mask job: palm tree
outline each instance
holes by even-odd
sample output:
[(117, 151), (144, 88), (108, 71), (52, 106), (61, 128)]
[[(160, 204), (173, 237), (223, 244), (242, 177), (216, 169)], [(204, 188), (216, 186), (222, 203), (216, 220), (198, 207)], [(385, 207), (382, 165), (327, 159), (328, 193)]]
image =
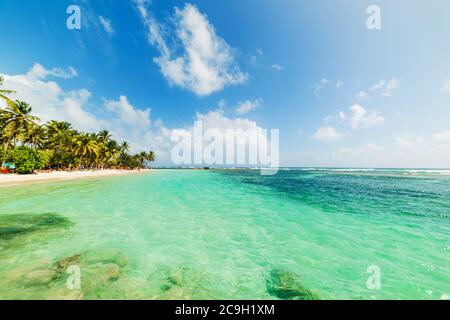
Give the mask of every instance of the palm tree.
[(127, 141), (123, 141), (119, 146), (119, 166), (122, 166), (126, 157), (127, 154), (130, 148), (130, 144)]
[[(0, 99), (4, 100), (8, 106), (12, 106), (16, 103), (10, 99), (6, 95), (6, 94), (15, 93), (15, 91), (11, 90), (4, 90), (0, 89)], [(2, 86), (4, 81), (3, 77), (0, 76), (0, 86)]]
[(147, 154), (147, 156), (146, 161), (150, 162), (154, 162), (156, 159), (156, 155), (153, 151), (149, 151)]
[(28, 103), (21, 101), (17, 101), (12, 104), (7, 104), (6, 108), (0, 110), (0, 123), (4, 131), (3, 135), (5, 135), (3, 142), (3, 147), (5, 151), (7, 150), (13, 140), (15, 141), (18, 136), (22, 133), (31, 131), (29, 130), (39, 124), (35, 122), (40, 120), (38, 117), (30, 115), (32, 108)]
[(32, 147), (34, 147), (42, 149), (44, 144), (48, 140), (47, 129), (44, 125), (40, 126), (38, 125), (32, 128), (31, 128), (29, 132), (25, 134), (23, 141), (25, 144), (29, 144)]
[(147, 158), (148, 155), (147, 154), (145, 151), (143, 151), (136, 155), (136, 156), (139, 163), (140, 168), (144, 168), (145, 166), (145, 162)]
[(112, 158), (116, 156), (119, 152), (119, 147), (118, 143), (114, 140), (109, 140), (106, 144), (102, 144), (101, 153), (101, 157), (100, 155), (102, 167), (102, 169), (105, 164), (108, 165), (108, 164)]
[(73, 130), (71, 124), (67, 122), (66, 122), (51, 120), (46, 125), (47, 129), (48, 127), (49, 134), (50, 132), (52, 136), (57, 135), (63, 132), (67, 132)]
[(103, 143), (106, 144), (110, 139), (111, 141), (112, 136), (108, 130), (101, 130), (97, 135), (98, 140)]
[(148, 162), (152, 162), (155, 161), (155, 155), (153, 151), (147, 152), (143, 151), (136, 155), (136, 157), (137, 159), (141, 168), (145, 168), (146, 167)]
[(75, 144), (75, 138), (80, 134), (75, 130), (73, 129), (71, 124), (67, 122), (55, 121), (50, 121), (46, 124), (47, 132), (47, 138), (42, 147), (45, 149), (52, 150), (53, 154), (50, 161), (52, 166), (63, 167), (67, 167), (70, 169), (76, 162), (76, 156), (73, 151)]
[[(79, 170), (85, 164), (99, 167), (116, 165), (142, 168), (156, 159), (154, 152), (143, 152), (133, 155), (129, 154), (130, 144), (125, 141), (119, 144), (114, 140), (108, 130), (103, 130), (96, 134), (76, 131), (69, 122), (51, 121), (41, 127), (37, 122), (41, 119), (31, 115), (32, 108), (28, 103), (21, 101), (13, 101), (7, 95), (15, 92), (14, 90), (0, 90), (0, 99), (6, 102), (5, 107), (0, 107), (0, 143), (6, 152), (11, 145), (15, 148), (17, 141), (33, 148), (49, 152), (50, 158), (47, 165), (52, 168), (71, 168), (78, 165)], [(0, 86), (3, 86), (3, 77), (0, 76)]]
[[(6, 94), (13, 93), (15, 92), (11, 90), (4, 90), (0, 89), (0, 100), (4, 100), (7, 105), (14, 105), (14, 102), (6, 96)], [(1, 118), (3, 117), (0, 117), (0, 142), (3, 144), (5, 140), (7, 140), (6, 134), (5, 131), (5, 126), (2, 121), (6, 120)], [(4, 79), (1, 75), (0, 77), (0, 86), (4, 85), (3, 84)], [(0, 110), (1, 112), (1, 107)]]
[(120, 145), (120, 151), (124, 152), (128, 152), (130, 148), (130, 144), (126, 141), (123, 141)]
[(107, 163), (112, 156), (109, 151), (113, 151), (108, 147), (114, 147), (110, 144), (112, 136), (108, 130), (103, 130), (96, 134), (95, 133), (95, 138), (98, 144), (99, 148), (99, 153), (95, 160), (97, 167), (103, 168), (105, 163)]
[(79, 169), (81, 169), (82, 164), (85, 157), (92, 159), (98, 158), (99, 154), (99, 146), (95, 138), (95, 135), (87, 133), (82, 133), (75, 138), (74, 145), (75, 143), (74, 151), (75, 155), (79, 157)]

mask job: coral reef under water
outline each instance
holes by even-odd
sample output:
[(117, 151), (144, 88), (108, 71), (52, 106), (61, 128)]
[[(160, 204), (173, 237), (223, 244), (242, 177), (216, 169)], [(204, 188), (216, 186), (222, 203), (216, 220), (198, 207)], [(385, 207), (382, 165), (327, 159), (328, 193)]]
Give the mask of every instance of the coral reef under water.
[(269, 294), (280, 299), (285, 300), (317, 300), (320, 298), (315, 294), (307, 289), (300, 283), (299, 278), (296, 274), (289, 271), (277, 269), (273, 269), (269, 274), (266, 285), (267, 290)]
[(192, 268), (186, 267), (180, 267), (178, 268), (165, 266), (161, 266), (148, 276), (147, 280), (157, 291), (156, 295), (152, 298), (156, 299), (171, 300), (206, 299), (212, 295), (214, 295), (215, 290), (211, 286), (212, 280), (205, 274)]

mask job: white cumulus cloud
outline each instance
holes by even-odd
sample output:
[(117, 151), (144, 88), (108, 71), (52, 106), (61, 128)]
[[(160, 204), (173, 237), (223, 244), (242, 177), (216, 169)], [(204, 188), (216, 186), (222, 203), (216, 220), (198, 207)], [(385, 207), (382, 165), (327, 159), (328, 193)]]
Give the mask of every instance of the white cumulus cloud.
[[(71, 123), (75, 129), (91, 132), (97, 132), (107, 128), (112, 134), (114, 139), (118, 141), (127, 140), (131, 145), (133, 153), (144, 150), (154, 150), (157, 155), (157, 164), (164, 165), (172, 165), (170, 156), (173, 145), (171, 137), (174, 130), (192, 130), (192, 126), (188, 125), (180, 128), (167, 128), (161, 119), (151, 120), (151, 109), (138, 107), (131, 103), (128, 97), (124, 95), (114, 99), (104, 99), (100, 105), (95, 103), (91, 92), (85, 88), (67, 91), (61, 88), (60, 84), (49, 79), (59, 75), (59, 80), (67, 79), (53, 69), (48, 69), (37, 63), (25, 74), (12, 75), (2, 74), (4, 78), (4, 88), (17, 91), (17, 93), (9, 95), (13, 99), (24, 100), (31, 104), (33, 109), (32, 113), (40, 117), (42, 122), (46, 122), (50, 120), (67, 121)], [(225, 117), (222, 110), (218, 110), (205, 113), (197, 113), (195, 120), (202, 121), (205, 130), (212, 128), (223, 131), (227, 129), (239, 129), (246, 130), (253, 129), (262, 130), (256, 122), (246, 119)], [(5, 106), (3, 102), (0, 102), (0, 108)]]
[(383, 80), (381, 80), (377, 83), (376, 83), (369, 88), (369, 91), (374, 92), (379, 92), (382, 96), (386, 97), (390, 97), (392, 96), (394, 91), (399, 87), (399, 82), (396, 78), (392, 78), (392, 79), (387, 81)]
[[(226, 144), (226, 139), (223, 141), (225, 144), (222, 149), (223, 155), (223, 159), (220, 155), (219, 159), (224, 160), (233, 155), (234, 160), (238, 162), (237, 165), (242, 165), (245, 163), (239, 163), (238, 150), (247, 150), (262, 148), (258, 151), (266, 150), (271, 145), (271, 141), (268, 135), (262, 134), (258, 136), (258, 139), (249, 139), (245, 135), (252, 132), (256, 133), (262, 133), (265, 131), (254, 121), (241, 118), (231, 118), (224, 115), (223, 110), (219, 109), (205, 113), (197, 113), (195, 120), (195, 122), (200, 122), (204, 132), (212, 130), (218, 135), (226, 138), (228, 130), (233, 130), (237, 133), (241, 132), (244, 136), (237, 136), (234, 140), (234, 144)], [(174, 129), (171, 132), (177, 133), (178, 136), (187, 135), (194, 136), (194, 125)], [(202, 147), (206, 147), (208, 143), (204, 142)], [(250, 156), (249, 154), (246, 161), (250, 161)], [(277, 152), (277, 150), (273, 150), (272, 151)]]
[(329, 81), (328, 79), (324, 78), (323, 78), (316, 83), (313, 86), (314, 91), (314, 95), (317, 97), (319, 97), (323, 89), (328, 85)]
[(331, 157), (335, 163), (346, 163), (344, 162), (351, 163), (362, 163), (366, 161), (371, 161), (376, 164), (376, 162), (384, 150), (384, 148), (376, 144), (372, 143), (367, 143), (360, 146), (352, 147), (348, 147), (342, 148), (334, 152), (332, 152)]
[(261, 107), (262, 107), (263, 103), (264, 103), (263, 99), (259, 98), (261, 99), (251, 100), (247, 100), (240, 102), (236, 108), (235, 112), (240, 115), (243, 115), (248, 113)]
[(126, 96), (120, 96), (119, 101), (109, 100), (105, 100), (105, 106), (108, 111), (115, 112), (120, 116), (120, 120), (129, 125), (137, 126), (142, 127), (147, 127), (151, 125), (150, 116), (150, 109), (140, 110), (142, 109), (137, 109), (131, 105)]
[(395, 141), (397, 145), (398, 146), (404, 148), (416, 148), (423, 144), (425, 140), (422, 136), (415, 135), (413, 134), (412, 134), (407, 133), (396, 136)]
[(373, 85), (370, 89), (370, 91), (376, 91), (381, 89), (385, 87), (385, 82), (384, 80), (380, 80), (379, 82)]
[(356, 98), (360, 100), (369, 100), (370, 98), (368, 94), (366, 94), (368, 93), (364, 91), (360, 91), (357, 95)]
[(350, 107), (351, 112), (352, 112), (350, 120), (350, 124), (353, 130), (356, 130), (360, 128), (368, 128), (375, 127), (385, 122), (385, 118), (378, 114), (378, 112), (372, 111), (370, 112), (360, 105), (356, 104)]
[(450, 131), (442, 131), (444, 132), (440, 132), (434, 135), (435, 139), (440, 140), (438, 141), (450, 142)]
[(161, 72), (171, 85), (175, 85), (191, 91), (200, 96), (205, 96), (222, 90), (227, 86), (241, 84), (247, 81), (248, 75), (242, 72), (235, 61), (232, 48), (227, 44), (225, 40), (218, 36), (214, 28), (205, 15), (200, 12), (195, 5), (187, 4), (181, 9), (175, 7), (175, 14), (172, 20), (174, 24), (174, 31), (160, 24), (154, 19), (146, 8), (147, 2), (142, 0), (134, 0), (144, 23), (148, 29), (148, 36), (151, 44), (159, 50), (160, 56), (154, 59), (155, 63), (160, 67)]
[(331, 142), (339, 140), (344, 136), (335, 129), (335, 128), (327, 126), (322, 126), (324, 127), (319, 128), (314, 135), (314, 138), (317, 140)]
[(10, 75), (4, 75), (4, 87), (17, 92), (11, 95), (12, 99), (24, 100), (31, 104), (33, 108), (33, 112), (44, 121), (53, 120), (62, 120), (69, 121), (82, 130), (93, 130), (103, 124), (93, 115), (86, 110), (92, 93), (85, 89), (66, 91), (63, 90), (58, 83), (49, 79), (51, 77), (59, 77), (65, 79), (71, 78), (75, 72), (61, 71), (64, 69), (47, 69), (39, 64), (35, 64), (26, 74)]
[(382, 93), (383, 96), (390, 97), (392, 96), (394, 90), (395, 90), (399, 87), (399, 83), (397, 79), (394, 78), (394, 79), (389, 80), (386, 85), (383, 92)]
[(272, 67), (272, 69), (278, 72), (282, 71), (284, 68), (284, 66), (278, 64), (274, 64), (270, 67)]
[(38, 79), (44, 79), (48, 77), (49, 76), (57, 77), (58, 78), (69, 79), (74, 78), (78, 76), (78, 74), (75, 68), (71, 67), (67, 68), (68, 69), (59, 68), (45, 69), (41, 64), (37, 63), (35, 63), (32, 68), (28, 71), (27, 75), (29, 78)]
[[(143, 110), (130, 104), (126, 96), (122, 96), (117, 100), (104, 100), (104, 105), (96, 106), (92, 99), (92, 95), (90, 91), (84, 88), (67, 91), (62, 89), (59, 83), (48, 79), (55, 74), (55, 69), (48, 69), (37, 63), (26, 74), (10, 75), (4, 75), (4, 87), (17, 92), (9, 96), (13, 99), (24, 100), (32, 106), (32, 113), (40, 118), (43, 123), (50, 120), (67, 121), (71, 123), (75, 129), (91, 132), (97, 132), (103, 129), (111, 130), (116, 140), (126, 140), (130, 142), (134, 151), (153, 149), (157, 150), (158, 145), (166, 130), (159, 121), (150, 122), (150, 109)], [(169, 140), (170, 136), (164, 140)]]

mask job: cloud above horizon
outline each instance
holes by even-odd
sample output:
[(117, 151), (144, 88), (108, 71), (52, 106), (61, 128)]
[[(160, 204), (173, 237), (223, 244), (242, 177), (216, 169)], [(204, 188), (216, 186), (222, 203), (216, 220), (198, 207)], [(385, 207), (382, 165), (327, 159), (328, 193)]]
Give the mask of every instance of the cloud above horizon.
[(93, 130), (94, 128), (101, 127), (103, 124), (87, 111), (86, 107), (91, 97), (91, 93), (86, 89), (64, 91), (57, 82), (49, 78), (53, 77), (66, 80), (76, 76), (76, 71), (74, 68), (66, 70), (58, 68), (47, 69), (37, 62), (26, 74), (10, 75), (4, 75), (4, 87), (17, 92), (11, 95), (12, 99), (24, 100), (31, 104), (33, 108), (33, 112), (44, 121), (53, 120), (62, 120), (69, 121), (82, 130)]
[[(378, 113), (379, 112), (373, 111), (368, 111), (360, 105), (356, 104), (352, 106), (351, 105), (350, 109), (352, 113), (349, 120), (350, 121), (350, 125), (353, 130), (356, 130), (360, 128), (370, 128), (378, 126), (385, 122), (387, 120)], [(341, 114), (341, 116), (345, 118), (345, 114)]]
[[(130, 143), (132, 152), (152, 149), (158, 156), (157, 164), (171, 165), (170, 155), (173, 144), (170, 137), (175, 130), (191, 130), (192, 126), (187, 125), (182, 127), (174, 128), (167, 128), (161, 119), (151, 120), (151, 108), (140, 108), (133, 105), (125, 94), (116, 99), (100, 99), (101, 103), (95, 103), (92, 93), (84, 88), (66, 91), (51, 77), (66, 80), (75, 76), (76, 70), (72, 68), (66, 69), (53, 68), (49, 70), (37, 63), (26, 73), (15, 75), (1, 74), (4, 78), (4, 88), (17, 91), (10, 98), (27, 101), (33, 108), (32, 113), (40, 118), (42, 123), (52, 120), (65, 121), (70, 122), (75, 129), (90, 132), (97, 132), (104, 129), (109, 130), (112, 134), (114, 139), (118, 141), (126, 140)], [(194, 121), (202, 121), (205, 129), (211, 128), (223, 131), (227, 129), (261, 129), (256, 122), (243, 118), (236, 118), (226, 117), (222, 109), (201, 113), (197, 113)], [(6, 106), (0, 100), (0, 108)]]
[(320, 127), (314, 134), (313, 137), (317, 140), (321, 141), (334, 142), (343, 138), (344, 134), (340, 132), (333, 126), (330, 124), (338, 125), (342, 128), (349, 127), (352, 131), (356, 131), (360, 129), (367, 129), (376, 127), (386, 122), (385, 118), (375, 111), (369, 111), (359, 104), (354, 104), (349, 109), (351, 113), (346, 113), (342, 110), (337, 114), (332, 114), (324, 118), (324, 126)]
[(253, 100), (246, 100), (238, 103), (238, 104), (235, 111), (237, 115), (243, 115), (260, 108), (263, 106), (264, 102), (265, 101), (261, 98)]
[(59, 68), (45, 69), (41, 64), (37, 63), (35, 63), (32, 68), (28, 71), (27, 75), (29, 78), (38, 79), (44, 79), (50, 76), (66, 79), (71, 79), (77, 77), (78, 77), (78, 73), (76, 69), (72, 67), (66, 68), (68, 69)]
[(434, 135), (435, 139), (436, 139), (443, 142), (450, 142), (450, 131), (445, 131), (437, 133)]
[(316, 83), (313, 86), (314, 95), (317, 97), (319, 97), (321, 93), (325, 88), (328, 85), (329, 81), (328, 79), (324, 78), (323, 78)]
[(286, 157), (287, 161), (282, 161), (282, 165), (289, 166), (313, 166), (338, 167), (387, 168), (448, 168), (448, 160), (450, 157), (450, 135), (448, 140), (440, 140), (443, 137), (447, 138), (446, 133), (440, 133), (423, 136), (410, 133), (405, 133), (399, 134), (393, 138), (393, 141), (382, 144), (370, 142), (342, 147), (328, 149), (310, 150), (306, 150), (294, 156), (290, 155)]
[(383, 80), (381, 80), (375, 84), (371, 87), (370, 86), (369, 91), (374, 92), (380, 92), (382, 96), (387, 97), (392, 97), (393, 93), (399, 86), (399, 81), (395, 78), (393, 78), (387, 81)]
[(324, 126), (315, 131), (314, 138), (317, 140), (329, 142), (333, 142), (339, 140), (343, 137), (343, 134), (339, 133), (334, 127)]
[(9, 96), (14, 99), (27, 101), (34, 108), (32, 112), (44, 122), (51, 120), (66, 121), (70, 122), (76, 129), (90, 132), (94, 132), (104, 129), (110, 130), (117, 140), (128, 140), (136, 151), (149, 148), (145, 141), (151, 141), (149, 137), (160, 130), (159, 122), (155, 122), (153, 126), (150, 117), (150, 109), (139, 109), (130, 104), (126, 96), (120, 96), (118, 101), (104, 99), (103, 105), (96, 105), (92, 100), (92, 95), (90, 91), (84, 88), (67, 91), (61, 88), (60, 84), (49, 78), (54, 77), (65, 80), (75, 76), (76, 70), (72, 68), (67, 70), (58, 68), (48, 69), (37, 63), (25, 74), (11, 75), (4, 75), (4, 87), (17, 92)]
[(249, 78), (248, 74), (241, 71), (234, 57), (233, 50), (224, 39), (217, 35), (214, 27), (210, 22), (205, 14), (201, 13), (196, 6), (188, 3), (182, 9), (175, 7), (175, 12), (172, 18), (173, 26), (160, 24), (147, 9), (149, 2), (144, 0), (133, 0), (146, 28), (149, 41), (160, 53), (159, 57), (154, 58), (154, 62), (158, 65), (162, 74), (170, 84), (190, 91), (199, 96), (207, 96), (219, 91), (228, 86), (245, 83)]
[(280, 71), (284, 70), (284, 66), (283, 66), (279, 64), (273, 64), (271, 67), (272, 69), (278, 72), (282, 72)]

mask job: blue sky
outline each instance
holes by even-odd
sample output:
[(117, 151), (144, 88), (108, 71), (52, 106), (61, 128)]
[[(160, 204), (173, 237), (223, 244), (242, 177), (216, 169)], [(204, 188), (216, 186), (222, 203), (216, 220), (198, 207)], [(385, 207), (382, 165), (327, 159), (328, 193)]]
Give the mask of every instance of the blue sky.
[[(160, 163), (167, 163), (168, 136), (171, 129), (190, 127), (198, 117), (220, 119), (226, 122), (244, 120), (266, 129), (280, 129), (281, 164), (306, 166), (423, 167), (450, 167), (450, 43), (447, 38), (450, 31), (450, 2), (444, 0), (424, 1), (338, 1), (334, 0), (306, 1), (242, 0), (162, 1), (155, 0), (31, 1), (3, 0), (0, 4), (0, 35), (2, 42), (0, 53), (0, 74), (6, 75), (5, 87), (18, 90), (18, 97), (31, 102), (35, 110), (43, 120), (54, 118), (71, 121), (78, 128), (88, 130), (111, 129), (118, 139), (129, 139), (136, 148), (152, 148), (161, 154)], [(82, 30), (67, 30), (67, 7), (75, 3), (81, 7)], [(373, 3), (381, 8), (381, 30), (368, 30), (366, 8)], [(195, 59), (208, 59), (209, 69), (203, 70), (195, 66)]]

